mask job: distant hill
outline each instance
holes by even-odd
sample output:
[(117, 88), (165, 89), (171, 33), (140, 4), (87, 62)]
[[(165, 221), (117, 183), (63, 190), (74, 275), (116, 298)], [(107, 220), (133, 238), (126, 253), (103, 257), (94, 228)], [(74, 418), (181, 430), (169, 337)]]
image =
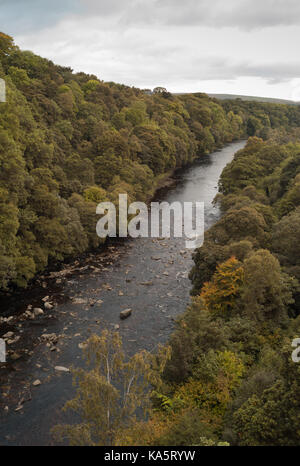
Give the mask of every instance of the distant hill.
[(230, 94), (206, 94), (210, 97), (215, 98), (222, 100), (229, 100), (240, 99), (246, 101), (255, 101), (260, 102), (275, 103), (282, 104), (295, 105), (299, 105), (300, 103), (300, 102), (296, 102), (291, 100), (286, 100), (282, 99), (272, 98), (253, 96), (236, 95)]

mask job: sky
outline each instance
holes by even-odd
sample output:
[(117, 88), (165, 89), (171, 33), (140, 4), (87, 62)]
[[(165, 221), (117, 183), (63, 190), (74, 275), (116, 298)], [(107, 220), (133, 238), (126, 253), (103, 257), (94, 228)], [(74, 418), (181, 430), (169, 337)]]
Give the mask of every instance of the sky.
[(192, 92), (225, 93), (283, 98), (300, 101), (300, 62), (299, 55), (300, 33), (300, 0), (51, 0), (0, 0), (0, 31), (13, 36), (17, 45), (22, 49), (30, 50), (63, 66), (71, 66), (74, 70), (94, 74), (104, 81), (113, 81), (142, 88), (165, 87), (171, 92)]

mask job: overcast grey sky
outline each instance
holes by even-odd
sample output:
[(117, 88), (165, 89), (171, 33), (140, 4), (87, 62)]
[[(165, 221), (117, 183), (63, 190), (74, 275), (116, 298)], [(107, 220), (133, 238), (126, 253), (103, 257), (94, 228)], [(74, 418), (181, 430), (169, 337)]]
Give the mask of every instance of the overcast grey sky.
[(114, 81), (141, 87), (154, 87), (161, 84), (174, 92), (190, 92), (229, 93), (277, 97), (300, 100), (300, 63), (299, 54), (300, 32), (300, 0), (51, 0), (0, 0), (0, 30), (14, 36), (17, 44), (24, 49), (29, 49), (62, 65), (70, 66), (75, 70), (94, 74), (106, 81)]

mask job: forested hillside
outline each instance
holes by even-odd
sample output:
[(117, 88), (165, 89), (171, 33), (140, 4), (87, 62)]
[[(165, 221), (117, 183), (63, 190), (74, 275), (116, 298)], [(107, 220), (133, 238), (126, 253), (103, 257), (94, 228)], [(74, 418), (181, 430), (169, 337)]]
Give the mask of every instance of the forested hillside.
[(137, 89), (113, 83), (105, 83), (96, 77), (80, 73), (74, 74), (70, 68), (61, 67), (28, 51), (21, 51), (9, 36), (0, 33), (0, 77), (6, 81), (7, 103), (1, 103), (0, 122), (0, 289), (11, 285), (26, 286), (31, 278), (49, 264), (99, 246), (100, 241), (95, 232), (97, 218), (95, 211), (97, 203), (104, 200), (116, 200), (119, 193), (127, 193), (130, 199), (144, 200), (149, 198), (162, 178), (176, 168), (235, 139), (255, 134), (263, 137), (276, 136), (285, 137), (287, 128), (300, 125), (300, 108), (280, 105), (256, 104), (219, 102), (203, 94), (174, 96), (167, 92), (150, 96)]
[(170, 342), (172, 354), (164, 373), (165, 386), (154, 396), (154, 411), (150, 420), (144, 425), (145, 443), (165, 445), (211, 445), (225, 441), (231, 445), (300, 445), (300, 365), (292, 360), (292, 340), (300, 336), (300, 256), (299, 252), (300, 220), (300, 143), (280, 145), (254, 137), (249, 139), (246, 147), (235, 155), (234, 160), (224, 169), (220, 182), (221, 193), (217, 198), (225, 215), (206, 233), (205, 245), (196, 251), (194, 257), (195, 265), (191, 273), (193, 285), (193, 301), (180, 320)]
[(98, 246), (100, 241), (95, 232), (97, 219), (95, 211), (97, 203), (104, 200), (116, 200), (119, 193), (128, 193), (129, 198), (143, 200), (152, 195), (158, 182), (175, 168), (191, 162), (196, 156), (214, 149), (243, 135), (243, 120), (232, 113), (227, 114), (221, 106), (205, 96), (176, 98), (169, 94), (146, 96), (140, 90), (113, 83), (104, 83), (96, 77), (80, 73), (74, 74), (71, 69), (59, 66), (30, 52), (18, 50), (10, 37), (0, 33), (0, 77), (6, 81), (7, 103), (1, 103), (0, 122), (0, 217), (0, 288), (12, 284), (25, 287), (31, 278), (51, 261), (57, 261)]
[(262, 102), (280, 104), (294, 105), (298, 105), (300, 103), (293, 100), (290, 100), (275, 98), (256, 96), (243, 95), (227, 94), (213, 94), (209, 93), (208, 95), (219, 100), (237, 100), (235, 99), (251, 102), (249, 101)]

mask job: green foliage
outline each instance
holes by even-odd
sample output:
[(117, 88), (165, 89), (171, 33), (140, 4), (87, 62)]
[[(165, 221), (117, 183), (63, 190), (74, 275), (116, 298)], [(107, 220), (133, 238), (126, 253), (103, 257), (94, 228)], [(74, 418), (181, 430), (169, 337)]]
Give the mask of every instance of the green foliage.
[(151, 384), (160, 385), (160, 376), (169, 354), (168, 348), (163, 349), (155, 356), (143, 351), (134, 355), (126, 363), (122, 345), (122, 340), (117, 332), (112, 333), (104, 330), (100, 336), (92, 335), (84, 345), (84, 354), (86, 361), (87, 369), (81, 369), (73, 370), (74, 384), (77, 388), (76, 397), (65, 404), (64, 410), (73, 410), (80, 418), (80, 424), (57, 426), (54, 430), (56, 437), (60, 440), (67, 438), (71, 445), (118, 445), (119, 440), (126, 441), (126, 430), (133, 427), (135, 420), (134, 415), (140, 407), (146, 412), (149, 405)]
[(244, 270), (242, 266), (235, 257), (232, 257), (225, 262), (217, 266), (216, 271), (213, 276), (211, 282), (206, 282), (203, 286), (200, 296), (210, 312), (220, 315), (224, 317), (232, 315), (238, 310), (239, 298), (241, 294), (244, 280)]
[(227, 113), (220, 104), (204, 95), (175, 97), (165, 91), (147, 95), (137, 89), (112, 83), (105, 83), (94, 76), (81, 73), (76, 74), (69, 68), (59, 66), (28, 51), (22, 51), (15, 46), (11, 37), (0, 32), (0, 47), (1, 77), (6, 80), (7, 102), (0, 105), (0, 191), (7, 193), (7, 200), (1, 200), (3, 212), (9, 208), (8, 220), (2, 215), (0, 258), (3, 264), (1, 268), (1, 287), (15, 283), (19, 286), (26, 286), (27, 282), (50, 261), (58, 261), (93, 247), (98, 247), (103, 241), (96, 236), (96, 205), (103, 200), (117, 201), (118, 194), (127, 192), (131, 200), (146, 200), (152, 195), (158, 182), (175, 168), (190, 163), (196, 157), (244, 135), (245, 123), (239, 114), (232, 111)]
[(281, 272), (279, 261), (267, 250), (261, 250), (257, 251), (244, 261), (244, 274), (245, 280), (242, 301), (246, 313), (256, 319), (263, 321), (269, 319), (271, 323), (278, 322), (282, 322), (285, 318), (287, 313), (288, 305), (293, 303), (292, 292), (292, 279)]
[[(270, 140), (264, 141), (256, 137), (250, 138), (245, 148), (237, 153), (232, 161), (223, 171), (220, 182), (222, 194), (217, 197), (224, 216), (206, 234), (205, 245), (194, 254), (195, 264), (190, 275), (193, 282), (193, 304), (179, 322), (179, 327), (171, 338), (172, 355), (165, 371), (165, 378), (169, 384), (168, 395), (187, 388), (191, 398), (186, 405), (193, 406), (193, 396), (203, 404), (204, 392), (196, 383), (205, 373), (211, 378), (214, 366), (206, 366), (211, 351), (229, 350), (243, 361), (244, 369), (240, 383), (232, 394), (232, 398), (211, 433), (233, 445), (298, 445), (300, 437), (299, 397), (300, 367), (291, 358), (292, 340), (299, 336), (299, 323), (300, 301), (299, 290), (300, 268), (299, 243), (300, 226), (299, 203), (299, 144), (289, 142), (285, 129), (286, 140), (284, 146)], [(280, 117), (269, 115), (270, 125), (278, 125), (287, 109), (280, 106), (277, 110)], [(248, 132), (258, 133), (260, 125), (256, 117), (248, 122)], [(202, 407), (198, 416), (213, 416), (216, 405), (211, 405), (206, 412)], [(238, 103), (230, 106), (251, 110), (252, 104)], [(200, 331), (198, 324), (208, 313), (210, 318)], [(290, 125), (299, 124), (293, 109)], [(211, 340), (212, 329), (216, 336), (215, 342)], [(223, 323), (221, 334), (220, 327), (221, 315)], [(234, 263), (231, 254), (238, 259)], [(237, 276), (239, 270), (244, 272)]]
[(9, 36), (1, 32), (0, 33), (0, 58), (2, 59), (9, 55), (15, 48), (12, 37)]

